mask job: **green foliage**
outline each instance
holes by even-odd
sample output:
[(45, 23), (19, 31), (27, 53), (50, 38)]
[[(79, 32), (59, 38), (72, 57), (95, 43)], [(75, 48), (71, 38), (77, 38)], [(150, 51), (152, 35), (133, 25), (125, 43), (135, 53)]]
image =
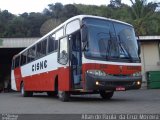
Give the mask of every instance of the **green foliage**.
[(159, 16), (158, 12), (155, 12), (157, 7), (158, 7), (158, 4), (156, 3), (151, 3), (153, 2), (147, 3), (147, 0), (135, 0), (135, 2), (132, 1), (134, 0), (130, 0), (132, 3), (132, 7), (130, 8), (131, 10), (131, 19), (132, 17), (131, 21), (133, 22), (131, 22), (134, 26), (136, 30), (136, 33), (139, 35), (154, 35), (158, 34), (158, 29), (159, 29), (157, 25), (158, 25), (159, 21), (158, 16)]
[(12, 20), (15, 16), (7, 11), (8, 10), (3, 10), (5, 11), (0, 11), (0, 37), (4, 37), (7, 31), (6, 30), (8, 27), (8, 25)]
[(97, 6), (93, 5), (73, 4), (64, 5), (60, 3), (50, 4), (49, 3), (48, 8), (45, 8), (42, 13), (25, 13), (18, 15), (14, 15), (6, 10), (2, 11), (0, 9), (0, 37), (39, 37), (45, 34), (67, 19), (76, 15), (83, 14), (101, 16), (105, 17), (119, 20), (130, 23), (131, 24), (135, 27), (136, 34), (139, 35), (160, 35), (160, 9), (157, 9), (160, 7), (160, 3), (155, 3), (151, 2), (147, 3), (147, 0), (130, 0), (133, 6), (129, 6), (121, 3), (121, 0), (110, 0), (110, 4), (106, 6), (106, 5)]
[(121, 5), (121, 0), (110, 0), (110, 2), (109, 7), (113, 8), (117, 8), (121, 6), (122, 4)]
[(54, 28), (61, 24), (62, 22), (58, 19), (50, 19), (46, 21), (45, 21), (41, 27), (40, 30), (40, 32), (42, 36), (46, 34)]

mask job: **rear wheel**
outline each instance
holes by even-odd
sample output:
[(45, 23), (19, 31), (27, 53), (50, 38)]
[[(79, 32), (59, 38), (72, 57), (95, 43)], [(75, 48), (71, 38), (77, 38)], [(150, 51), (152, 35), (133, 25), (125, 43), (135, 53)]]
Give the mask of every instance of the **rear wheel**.
[(24, 87), (24, 83), (21, 84), (21, 90), (20, 88), (21, 94), (23, 97), (29, 97), (33, 96), (33, 92), (27, 91), (25, 91)]
[(104, 91), (100, 91), (100, 95), (102, 98), (103, 99), (109, 99), (107, 100), (111, 99), (114, 93), (114, 91), (108, 92)]
[(70, 95), (70, 93), (65, 91), (58, 91), (58, 96), (61, 101), (65, 102), (69, 101)]

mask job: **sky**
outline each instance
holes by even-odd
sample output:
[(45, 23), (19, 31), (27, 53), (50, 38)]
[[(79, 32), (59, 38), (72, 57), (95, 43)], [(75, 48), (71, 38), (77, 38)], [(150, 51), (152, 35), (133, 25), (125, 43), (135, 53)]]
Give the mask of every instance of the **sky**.
[[(50, 4), (58, 2), (62, 3), (63, 5), (68, 4), (72, 4), (74, 3), (79, 4), (96, 5), (106, 5), (110, 3), (110, 0), (0, 0), (0, 10), (7, 10), (13, 14), (21, 14), (25, 12), (31, 13), (29, 12), (42, 12), (44, 8), (47, 8), (48, 6), (48, 4)], [(130, 0), (122, 0), (122, 4), (123, 3), (130, 5), (131, 5)], [(147, 0), (149, 1), (156, 2), (160, 2), (160, 0)]]

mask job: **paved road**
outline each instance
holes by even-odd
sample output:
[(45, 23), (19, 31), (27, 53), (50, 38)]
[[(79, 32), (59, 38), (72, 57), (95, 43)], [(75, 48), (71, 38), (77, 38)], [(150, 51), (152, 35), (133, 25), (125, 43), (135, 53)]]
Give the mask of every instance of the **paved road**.
[(65, 114), (76, 113), (80, 114), (85, 113), (91, 114), (89, 113), (143, 113), (160, 113), (160, 90), (146, 90), (140, 89), (142, 90), (137, 90), (122, 92), (115, 92), (115, 93), (112, 99), (107, 101), (101, 99), (99, 95), (94, 95), (76, 96), (72, 96), (72, 98), (70, 102), (62, 102), (57, 98), (51, 98), (47, 96), (45, 95), (47, 94), (37, 94), (32, 97), (25, 98), (20, 96), (20, 93), (0, 93), (0, 113), (12, 113), (19, 114), (23, 113), (32, 114), (50, 114), (54, 113)]

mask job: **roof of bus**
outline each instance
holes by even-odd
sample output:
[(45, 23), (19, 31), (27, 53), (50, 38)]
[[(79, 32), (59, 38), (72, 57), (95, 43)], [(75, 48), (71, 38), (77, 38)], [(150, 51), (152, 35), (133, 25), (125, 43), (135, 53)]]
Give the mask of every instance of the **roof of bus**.
[(69, 22), (75, 19), (79, 19), (82, 20), (84, 18), (88, 18), (88, 17), (92, 18), (96, 18), (101, 19), (108, 20), (120, 23), (125, 24), (131, 26), (133, 25), (117, 20), (108, 18), (98, 16), (88, 15), (78, 15), (76, 16), (75, 16), (67, 20), (58, 26), (54, 29), (52, 30), (48, 33), (42, 37), (34, 43), (22, 51), (16, 55), (16, 56), (22, 53), (28, 49), (33, 46), (37, 43), (45, 38), (51, 34), (52, 34), (59, 29), (64, 26)]

